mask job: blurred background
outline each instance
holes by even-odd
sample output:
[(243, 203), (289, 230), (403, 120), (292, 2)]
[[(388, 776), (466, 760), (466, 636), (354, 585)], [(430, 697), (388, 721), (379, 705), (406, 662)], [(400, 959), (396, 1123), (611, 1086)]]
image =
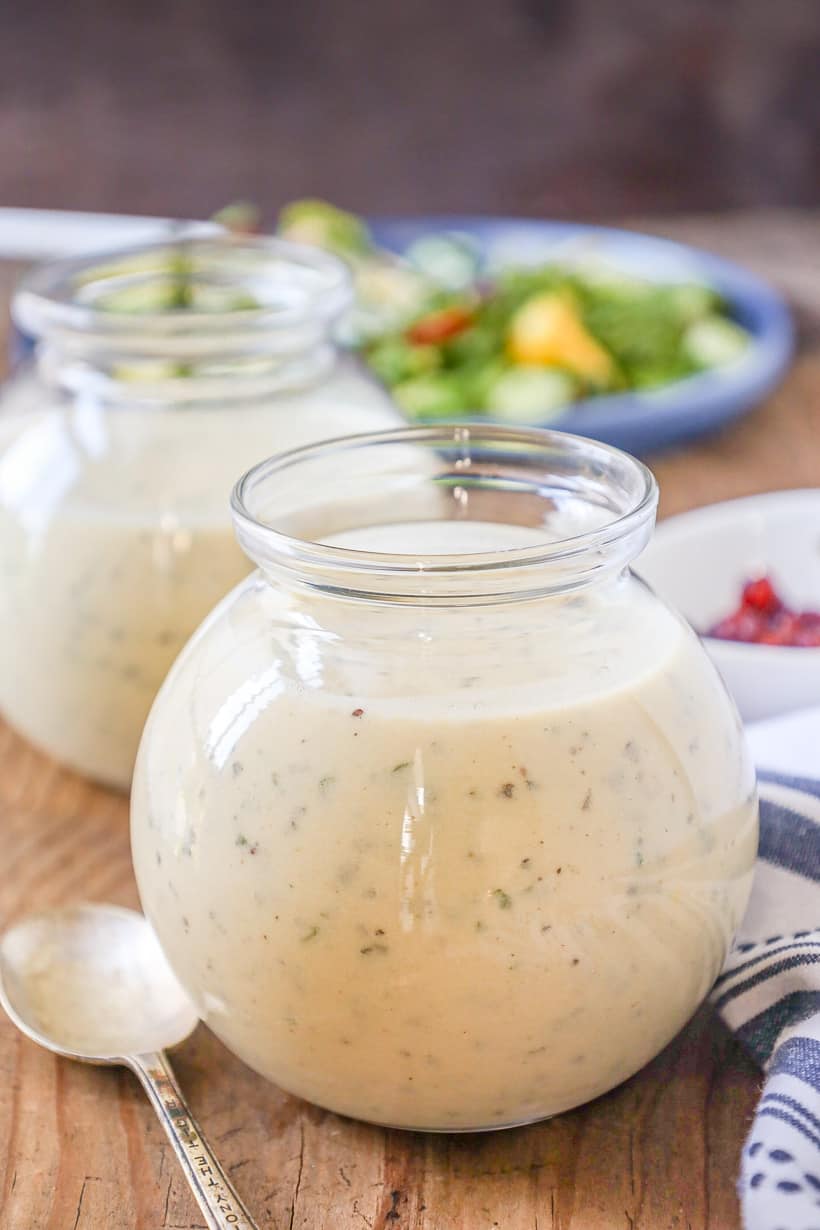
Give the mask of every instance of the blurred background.
[(257, 201), (268, 215), (287, 199), (313, 193), (368, 213), (435, 211), (501, 212), (588, 219), (642, 214), (816, 204), (820, 198), (820, 4), (815, 0), (367, 0), (303, 0), (265, 4), (248, 0), (74, 0), (68, 5), (29, 0), (5, 9), (0, 65), (0, 200), (2, 204), (204, 216), (237, 197)]

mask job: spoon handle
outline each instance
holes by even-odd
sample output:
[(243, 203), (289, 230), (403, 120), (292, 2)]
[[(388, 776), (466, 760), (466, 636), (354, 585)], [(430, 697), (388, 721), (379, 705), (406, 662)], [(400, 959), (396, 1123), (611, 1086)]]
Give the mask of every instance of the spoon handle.
[(126, 1062), (141, 1082), (164, 1128), (210, 1230), (258, 1230), (257, 1224), (251, 1217), (226, 1174), (207, 1144), (197, 1123), (187, 1106), (165, 1052), (159, 1051), (127, 1057)]

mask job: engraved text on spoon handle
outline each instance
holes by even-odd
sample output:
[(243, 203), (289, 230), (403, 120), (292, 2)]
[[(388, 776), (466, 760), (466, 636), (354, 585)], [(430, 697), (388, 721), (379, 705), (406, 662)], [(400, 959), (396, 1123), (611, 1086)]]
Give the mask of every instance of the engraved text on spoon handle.
[(205, 1217), (209, 1230), (258, 1230), (257, 1225), (248, 1213), (230, 1181), (207, 1144), (196, 1121), (189, 1111), (167, 1058), (162, 1051), (128, 1057), (126, 1061), (142, 1083), (163, 1125), (192, 1190)]

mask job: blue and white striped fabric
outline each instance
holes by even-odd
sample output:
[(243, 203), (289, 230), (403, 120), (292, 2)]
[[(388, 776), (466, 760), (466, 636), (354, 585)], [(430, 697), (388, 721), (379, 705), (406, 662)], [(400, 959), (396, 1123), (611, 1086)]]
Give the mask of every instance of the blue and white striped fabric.
[[(743, 1151), (739, 1190), (746, 1230), (820, 1230), (820, 780), (761, 772), (761, 844), (752, 897), (739, 939), (713, 992), (712, 1001), (723, 1019), (765, 1071), (762, 1095)], [(817, 768), (820, 772), (820, 737), (817, 738)]]

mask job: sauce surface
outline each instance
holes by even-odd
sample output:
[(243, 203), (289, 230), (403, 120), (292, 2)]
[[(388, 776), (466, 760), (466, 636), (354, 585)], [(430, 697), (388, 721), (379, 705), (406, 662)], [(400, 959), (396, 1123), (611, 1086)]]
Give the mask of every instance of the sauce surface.
[[(251, 1066), (293, 1092), (347, 1115), (410, 1128), (459, 1129), (500, 1126), (559, 1112), (606, 1091), (646, 1063), (686, 1021), (715, 979), (748, 897), (756, 845), (755, 788), (733, 709), (695, 637), (631, 576), (562, 598), (441, 610), (358, 603), (274, 588), (256, 574), (228, 599), (185, 651), (158, 697), (142, 744), (132, 803), (134, 859), (142, 900), (175, 971), (216, 1033)], [(336, 545), (408, 552), (494, 550), (542, 541), (545, 533), (507, 526), (440, 522), (349, 531), (330, 540)]]

